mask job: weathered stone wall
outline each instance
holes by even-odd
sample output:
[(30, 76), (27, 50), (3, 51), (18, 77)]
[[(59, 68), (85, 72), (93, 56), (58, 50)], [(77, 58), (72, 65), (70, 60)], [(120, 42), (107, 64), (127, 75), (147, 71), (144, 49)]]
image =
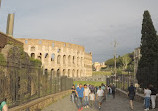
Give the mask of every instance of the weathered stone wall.
[(69, 95), (71, 91), (69, 90), (70, 91), (59, 92), (61, 93), (54, 94), (44, 97), (34, 100), (26, 104), (24, 104), (20, 106), (19, 106), (9, 109), (9, 111), (33, 111), (40, 110), (44, 108), (52, 103), (57, 101), (58, 100), (62, 99), (63, 97), (68, 95), (68, 93)]
[(84, 47), (79, 45), (62, 42), (52, 40), (36, 39), (27, 39), (21, 38), (23, 39), (16, 39), (18, 40), (23, 43), (24, 43), (24, 48), (25, 52), (27, 52), (30, 57), (41, 60), (43, 69), (47, 71), (47, 70), (54, 74), (52, 75), (54, 76), (60, 76), (77, 77), (81, 77), (92, 76), (92, 54), (85, 53), (85, 51)]
[(6, 44), (10, 44), (16, 46), (23, 47), (23, 43), (21, 42), (20, 42), (12, 37), (5, 34), (1, 32), (0, 33), (0, 50), (5, 47)]
[(92, 76), (92, 53), (85, 53), (84, 56), (85, 54), (84, 58), (84, 62), (86, 71), (85, 73), (86, 73), (88, 77), (91, 76)]

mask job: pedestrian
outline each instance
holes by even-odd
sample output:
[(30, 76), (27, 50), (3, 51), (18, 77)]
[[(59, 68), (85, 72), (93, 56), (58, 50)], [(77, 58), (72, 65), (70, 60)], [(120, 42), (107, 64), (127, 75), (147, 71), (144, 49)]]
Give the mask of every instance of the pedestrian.
[(83, 89), (82, 84), (79, 84), (79, 87), (77, 87), (76, 92), (76, 94), (78, 98), (77, 102), (78, 100), (77, 104), (78, 108), (78, 111), (84, 110), (83, 109), (83, 103), (82, 103), (84, 95), (83, 93), (84, 91), (84, 87)]
[(145, 109), (143, 110), (148, 111), (149, 110), (150, 104), (150, 99), (151, 95), (150, 97), (151, 93), (151, 89), (150, 91), (149, 87), (148, 87), (144, 89), (145, 101)]
[(92, 109), (94, 107), (95, 99), (95, 95), (93, 91), (91, 89), (91, 93), (89, 94), (90, 106)]
[(112, 93), (114, 99), (115, 97), (116, 88), (114, 84), (113, 83), (111, 90), (112, 88)]
[(76, 90), (75, 86), (73, 85), (71, 89), (72, 91), (71, 96), (71, 100), (73, 104), (75, 100)]
[(132, 85), (134, 84), (132, 82), (129, 88), (128, 86), (128, 95), (130, 102), (130, 108), (133, 110), (134, 109), (133, 102), (135, 96), (135, 92), (136, 88)]
[(151, 95), (151, 97), (152, 109), (155, 109), (155, 105), (156, 97), (157, 92), (153, 85), (150, 85)]
[(101, 87), (101, 88), (104, 92), (104, 95), (103, 98), (104, 96), (103, 100), (106, 100), (106, 95), (105, 90), (105, 86), (102, 82)]
[(99, 86), (99, 88), (97, 92), (97, 97), (99, 104), (99, 109), (101, 109), (102, 102), (103, 100), (104, 92), (101, 88), (101, 86)]
[(86, 84), (84, 86), (84, 107), (86, 108), (90, 108), (88, 107), (89, 103), (89, 97), (90, 91)]
[(6, 100), (4, 100), (0, 102), (0, 111), (8, 111), (8, 107), (6, 103)]

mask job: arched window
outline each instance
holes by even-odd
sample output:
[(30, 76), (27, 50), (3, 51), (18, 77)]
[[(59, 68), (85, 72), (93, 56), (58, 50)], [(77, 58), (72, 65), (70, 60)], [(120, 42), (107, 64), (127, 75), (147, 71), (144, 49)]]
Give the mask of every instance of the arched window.
[(44, 75), (48, 75), (48, 70), (46, 68), (44, 71)]
[(57, 77), (60, 77), (60, 69), (58, 69), (57, 72)]
[(71, 65), (71, 56), (69, 54), (68, 59), (68, 64)]
[(75, 56), (73, 56), (73, 64), (75, 64)]
[(61, 56), (59, 54), (57, 57), (57, 64), (61, 64), (60, 63)]
[(57, 53), (60, 53), (61, 51), (61, 49), (59, 49), (58, 48)]
[(77, 57), (77, 65), (79, 65), (79, 57)]
[(42, 58), (42, 53), (39, 53), (38, 55), (38, 59), (41, 60)]
[(66, 55), (64, 55), (63, 58), (63, 64), (66, 64)]
[(67, 70), (63, 69), (63, 76), (66, 76), (66, 71)]
[(31, 58), (34, 58), (35, 60), (35, 53), (31, 53)]
[(54, 52), (51, 56), (51, 61), (54, 61), (55, 57), (55, 56)]
[(46, 59), (48, 57), (48, 53), (46, 53), (45, 56)]
[(55, 45), (55, 43), (52, 43), (52, 47), (56, 46)]
[(29, 43), (28, 42), (28, 40), (25, 40), (25, 44)]
[(51, 69), (51, 73), (52, 77), (55, 76), (54, 73), (54, 69)]

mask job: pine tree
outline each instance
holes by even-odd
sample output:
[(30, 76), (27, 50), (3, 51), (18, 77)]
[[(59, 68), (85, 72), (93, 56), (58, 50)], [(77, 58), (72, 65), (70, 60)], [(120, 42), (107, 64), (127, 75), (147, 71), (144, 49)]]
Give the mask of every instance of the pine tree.
[(156, 88), (158, 85), (157, 79), (158, 73), (157, 61), (158, 57), (158, 41), (155, 28), (154, 27), (150, 14), (148, 11), (144, 11), (142, 27), (141, 35), (142, 33), (141, 42), (141, 47), (140, 45), (141, 50), (141, 54), (142, 56), (140, 60), (138, 65), (137, 78), (138, 82), (142, 88), (146, 87), (150, 84), (153, 84)]

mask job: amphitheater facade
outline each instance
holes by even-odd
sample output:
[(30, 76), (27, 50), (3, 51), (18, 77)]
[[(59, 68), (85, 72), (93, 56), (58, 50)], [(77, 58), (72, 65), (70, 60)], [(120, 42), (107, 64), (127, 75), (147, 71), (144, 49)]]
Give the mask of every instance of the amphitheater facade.
[(85, 52), (85, 48), (82, 46), (74, 44), (62, 42), (52, 40), (38, 39), (34, 39), (18, 38), (17, 40), (23, 43), (24, 45), (24, 51), (27, 52), (30, 57), (41, 60), (42, 62), (42, 64), (43, 70), (48, 71), (49, 71), (55, 76), (66, 76), (75, 78), (80, 77), (87, 77), (92, 76), (92, 53), (87, 53)]

